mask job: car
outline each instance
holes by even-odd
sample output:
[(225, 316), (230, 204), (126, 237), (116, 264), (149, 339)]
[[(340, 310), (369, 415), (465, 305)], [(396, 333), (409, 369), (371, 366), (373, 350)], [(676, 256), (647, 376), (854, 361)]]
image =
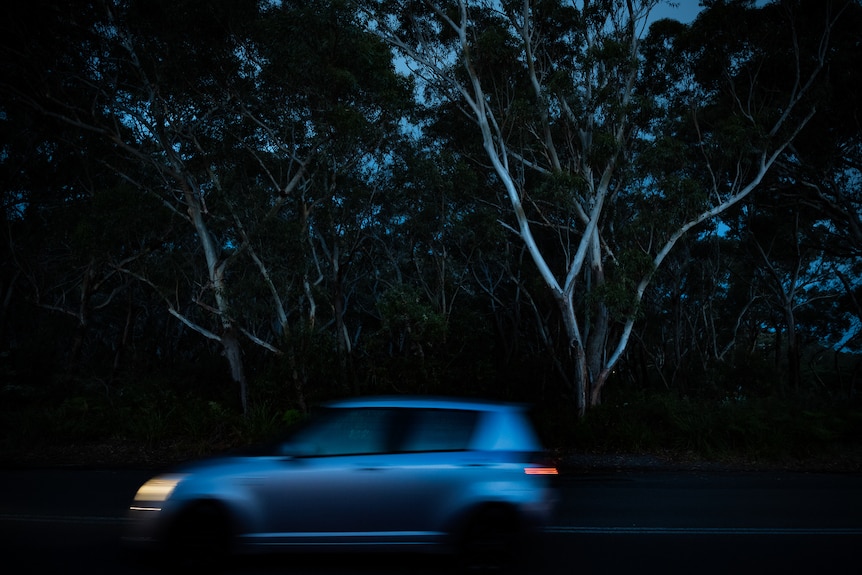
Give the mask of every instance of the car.
[(131, 546), (154, 549), (174, 563), (218, 562), (228, 555), (276, 551), (445, 552), (467, 567), (510, 563), (523, 544), (550, 522), (557, 500), (552, 478), (558, 470), (548, 462), (524, 404), (455, 398), (398, 396), (351, 398), (325, 404), (292, 433), (257, 453), (228, 455), (193, 463), (152, 478), (139, 488), (129, 509), (129, 531), (124, 538)]

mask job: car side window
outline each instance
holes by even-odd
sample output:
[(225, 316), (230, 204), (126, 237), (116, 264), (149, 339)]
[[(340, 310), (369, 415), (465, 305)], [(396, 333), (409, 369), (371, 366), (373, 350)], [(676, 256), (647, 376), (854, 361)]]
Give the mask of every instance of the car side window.
[(410, 423), (405, 436), (400, 447), (400, 451), (407, 452), (440, 451), (455, 451), (469, 449), (471, 441), (478, 417), (478, 413), (474, 411), (449, 409), (420, 409), (411, 411)]
[(383, 453), (389, 451), (388, 434), (392, 415), (389, 409), (367, 408), (369, 409), (332, 409), (321, 415), (315, 422), (296, 434), (291, 442), (299, 454), (305, 456), (327, 456)]

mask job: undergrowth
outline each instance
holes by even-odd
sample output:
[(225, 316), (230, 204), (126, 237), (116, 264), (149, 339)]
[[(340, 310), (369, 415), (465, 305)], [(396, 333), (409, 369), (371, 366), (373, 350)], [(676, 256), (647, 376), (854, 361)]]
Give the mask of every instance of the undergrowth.
[(801, 397), (779, 398), (774, 397), (713, 401), (678, 397), (671, 394), (639, 395), (628, 402), (602, 405), (590, 410), (582, 420), (572, 422), (571, 417), (557, 408), (544, 412), (550, 421), (543, 427), (549, 441), (566, 449), (585, 452), (628, 453), (677, 453), (710, 460), (739, 459), (775, 461), (826, 456), (862, 446), (862, 405), (845, 402), (832, 402)]
[[(712, 400), (681, 397), (671, 394), (639, 393), (622, 401), (609, 402), (590, 410), (583, 419), (577, 419), (575, 405), (562, 401), (534, 406), (535, 419), (547, 446), (555, 450), (589, 453), (670, 453), (717, 461), (732, 459), (771, 461), (837, 456), (844, 450), (862, 451), (862, 404), (809, 397), (771, 397)], [(78, 387), (79, 392), (70, 397), (29, 388), (3, 389), (0, 404), (0, 457), (7, 462), (16, 462), (48, 448), (56, 450), (84, 444), (112, 443), (125, 445), (130, 458), (137, 452), (170, 452), (174, 457), (203, 455), (268, 440), (302, 419), (305, 415), (288, 401), (278, 401), (271, 396), (252, 401), (245, 413), (229, 398), (188, 389), (160, 381), (142, 381), (116, 388), (97, 385)]]

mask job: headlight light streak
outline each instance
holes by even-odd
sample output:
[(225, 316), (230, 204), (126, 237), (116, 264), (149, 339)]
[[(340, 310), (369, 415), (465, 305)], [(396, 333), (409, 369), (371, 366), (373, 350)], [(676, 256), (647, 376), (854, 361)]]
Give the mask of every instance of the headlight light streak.
[[(184, 475), (163, 475), (151, 479), (142, 485), (138, 490), (134, 498), (134, 503), (158, 503), (166, 501), (176, 487), (184, 477)], [(157, 505), (132, 505), (129, 510), (142, 511), (158, 511), (162, 509)]]

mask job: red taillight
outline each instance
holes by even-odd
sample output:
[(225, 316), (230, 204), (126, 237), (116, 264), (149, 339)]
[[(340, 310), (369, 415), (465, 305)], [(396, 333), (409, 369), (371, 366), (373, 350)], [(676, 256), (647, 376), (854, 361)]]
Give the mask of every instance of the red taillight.
[(554, 467), (524, 467), (525, 474), (532, 475), (558, 475), (558, 470)]

